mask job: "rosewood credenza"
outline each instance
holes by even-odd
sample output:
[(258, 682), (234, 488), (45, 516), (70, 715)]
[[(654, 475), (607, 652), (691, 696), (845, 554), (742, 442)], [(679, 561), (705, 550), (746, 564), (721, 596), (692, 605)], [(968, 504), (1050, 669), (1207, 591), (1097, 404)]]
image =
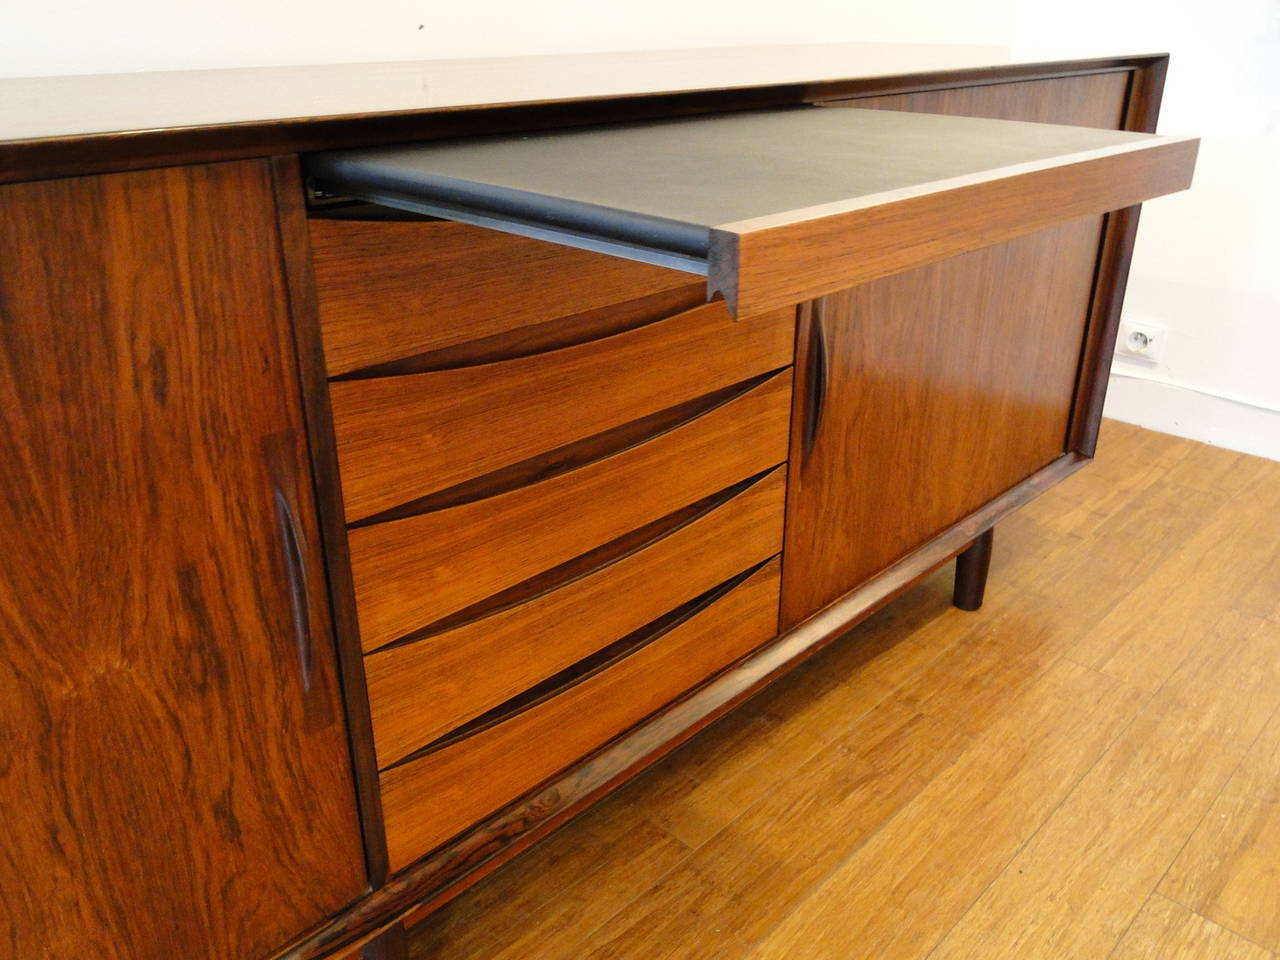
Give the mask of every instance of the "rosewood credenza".
[(956, 604), (979, 608), (996, 523), (1092, 458), (1140, 202), (1189, 187), (1197, 141), (1153, 136), (1167, 56), (996, 64), (984, 50), (853, 45), (0, 81), (0, 389), (4, 475), (0, 593), (0, 798), (7, 837), (0, 869), (0, 940), (14, 957), (187, 960), (398, 956), (404, 929), (939, 567), (957, 558)]

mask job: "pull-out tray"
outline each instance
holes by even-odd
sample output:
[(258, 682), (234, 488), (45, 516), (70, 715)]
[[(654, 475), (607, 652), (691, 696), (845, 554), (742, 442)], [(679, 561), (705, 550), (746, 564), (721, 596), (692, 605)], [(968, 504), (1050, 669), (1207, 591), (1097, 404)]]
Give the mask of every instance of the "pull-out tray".
[(737, 313), (752, 313), (801, 301), (1077, 218), (1121, 208), (1189, 187), (1199, 141), (1088, 128), (887, 111), (806, 107), (564, 130), (536, 134), (327, 152), (307, 157), (307, 172), (325, 190), (359, 199), (705, 274), (710, 297), (721, 293)]

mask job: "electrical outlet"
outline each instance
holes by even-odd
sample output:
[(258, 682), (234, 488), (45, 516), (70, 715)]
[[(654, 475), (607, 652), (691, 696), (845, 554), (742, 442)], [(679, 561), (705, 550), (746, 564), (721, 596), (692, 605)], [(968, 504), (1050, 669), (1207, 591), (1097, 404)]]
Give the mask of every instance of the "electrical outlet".
[(1122, 359), (1139, 361), (1154, 365), (1160, 364), (1168, 334), (1167, 326), (1156, 320), (1122, 319), (1116, 345), (1115, 354)]

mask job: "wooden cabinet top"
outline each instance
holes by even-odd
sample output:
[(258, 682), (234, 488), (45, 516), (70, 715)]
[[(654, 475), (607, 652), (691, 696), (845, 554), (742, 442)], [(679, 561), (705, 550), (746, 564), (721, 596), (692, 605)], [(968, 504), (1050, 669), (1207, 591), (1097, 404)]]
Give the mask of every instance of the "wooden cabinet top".
[(261, 68), (14, 79), (0, 80), (0, 182), (194, 161), (613, 120), (800, 103), (855, 94), (877, 78), (906, 77), (942, 84), (973, 80), (1045, 77), (1061, 73), (1126, 69), (1164, 59), (1162, 53), (1019, 63), (1005, 47), (858, 43), (831, 45), (726, 48), (508, 58)]

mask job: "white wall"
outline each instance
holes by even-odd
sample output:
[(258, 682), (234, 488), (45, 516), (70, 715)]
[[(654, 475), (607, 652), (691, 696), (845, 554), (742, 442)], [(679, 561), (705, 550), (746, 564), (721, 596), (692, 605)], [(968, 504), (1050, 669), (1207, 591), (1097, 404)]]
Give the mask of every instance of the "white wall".
[(14, 76), (488, 56), (716, 46), (883, 40), (1007, 45), (1012, 34), (1014, 0), (981, 0), (973, 6), (940, 0), (787, 0), (650, 0), (622, 5), (594, 0), (221, 0), (195, 3), (190, 0), (0, 0), (0, 76)]
[(352, 4), (349, 0), (226, 0), (216, 3), (175, 0), (50, 0), (0, 0), (0, 76), (431, 58), (748, 44), (886, 40), (1079, 48), (1121, 53), (1169, 50), (1174, 53), (1160, 129), (1205, 136), (1193, 191), (1153, 203), (1144, 211), (1125, 314), (1159, 320), (1170, 327), (1164, 358), (1157, 368), (1118, 360), (1106, 411), (1121, 419), (1280, 459), (1280, 170), (1280, 0), (1075, 0), (1068, 4), (1034, 0), (790, 0), (652, 0), (620, 7), (594, 0), (387, 0)]

